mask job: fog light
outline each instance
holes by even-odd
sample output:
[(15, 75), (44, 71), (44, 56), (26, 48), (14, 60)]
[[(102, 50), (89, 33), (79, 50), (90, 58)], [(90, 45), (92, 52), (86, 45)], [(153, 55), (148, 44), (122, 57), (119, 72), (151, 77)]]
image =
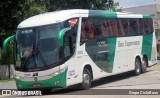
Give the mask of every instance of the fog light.
[(20, 79), (20, 77), (18, 76), (15, 77), (16, 79)]
[(21, 88), (23, 86), (19, 85), (17, 85)]

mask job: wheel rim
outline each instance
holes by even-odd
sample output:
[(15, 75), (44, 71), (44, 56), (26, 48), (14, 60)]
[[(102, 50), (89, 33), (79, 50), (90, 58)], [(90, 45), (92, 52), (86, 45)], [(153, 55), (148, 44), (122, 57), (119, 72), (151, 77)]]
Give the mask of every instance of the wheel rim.
[(137, 69), (136, 70), (138, 74), (140, 71), (140, 64), (137, 60), (136, 65)]
[(89, 85), (90, 83), (90, 78), (88, 74), (83, 74), (83, 82), (85, 86)]
[(148, 65), (147, 66), (147, 62), (146, 59), (143, 59), (142, 68), (142, 73), (145, 73)]
[(143, 68), (146, 69), (147, 68), (147, 64), (145, 60), (144, 60), (143, 64)]

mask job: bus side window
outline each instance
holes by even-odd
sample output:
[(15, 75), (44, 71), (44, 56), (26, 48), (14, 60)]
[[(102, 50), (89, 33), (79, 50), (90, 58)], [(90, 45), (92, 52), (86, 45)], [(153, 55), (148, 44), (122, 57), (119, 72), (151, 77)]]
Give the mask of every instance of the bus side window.
[(117, 25), (118, 33), (119, 37), (123, 35), (122, 34), (120, 24), (118, 19), (116, 19), (117, 23)]
[(140, 33), (141, 35), (145, 34), (144, 29), (144, 21), (141, 17), (141, 19), (139, 19), (140, 29)]
[(109, 35), (109, 37), (113, 37), (114, 36), (113, 32), (112, 21), (113, 20), (109, 19), (107, 21), (107, 27)]
[(65, 58), (70, 56), (71, 54), (70, 48), (70, 44), (69, 44), (71, 37), (70, 39), (70, 34), (69, 33), (71, 32), (67, 31), (65, 34), (64, 39), (64, 56)]
[(153, 33), (153, 23), (152, 19), (149, 19), (150, 25), (151, 30), (150, 33)]
[(130, 22), (131, 35), (136, 36), (134, 35), (138, 35), (138, 28), (137, 24), (136, 19), (130, 19), (129, 24)]
[(125, 36), (124, 27), (123, 29), (122, 19), (117, 19), (119, 20), (120, 28), (122, 35), (123, 36)]
[(152, 23), (151, 19), (146, 19), (147, 23), (148, 31), (149, 35), (152, 31), (153, 33), (152, 27)]
[(127, 19), (122, 19), (123, 30), (124, 30), (125, 35), (129, 35), (130, 33), (129, 25)]
[(102, 31), (104, 37), (109, 37), (108, 27), (106, 18), (104, 21), (105, 32), (104, 30), (104, 32)]
[(82, 21), (81, 28), (81, 39), (85, 39), (86, 37), (85, 33), (86, 34), (85, 28), (84, 21)]
[(149, 19), (144, 19), (144, 30), (145, 28), (144, 34), (148, 34), (149, 32), (148, 22), (146, 21)]
[[(93, 20), (94, 26), (94, 32), (95, 38), (99, 38), (103, 36), (102, 33), (103, 31), (101, 30), (105, 28), (104, 27), (100, 25), (103, 25), (103, 21), (101, 20), (104, 20), (100, 18), (96, 18)], [(104, 31), (105, 31), (105, 30), (104, 29)]]
[(108, 37), (108, 30), (106, 28), (106, 19), (101, 19), (100, 22), (101, 20), (100, 29), (101, 27), (102, 36), (104, 37)]
[(75, 51), (76, 44), (77, 32), (77, 28), (78, 26), (74, 27), (72, 27), (71, 30), (70, 30), (65, 33), (64, 42), (64, 57), (68, 57), (72, 55), (73, 55), (73, 54)]
[(118, 37), (119, 35), (118, 34), (118, 30), (117, 23), (116, 19), (111, 19), (112, 21), (112, 27), (114, 36)]
[(94, 38), (94, 30), (93, 23), (91, 19), (88, 19), (88, 27), (89, 35), (90, 39)]
[(87, 29), (86, 23), (87, 21), (85, 20), (88, 20), (83, 18), (82, 20), (81, 27), (81, 34), (80, 43), (81, 45), (87, 41), (88, 39), (87, 33), (86, 29)]
[(136, 23), (138, 27), (138, 35), (140, 35), (140, 29), (139, 18), (138, 20), (137, 18)]

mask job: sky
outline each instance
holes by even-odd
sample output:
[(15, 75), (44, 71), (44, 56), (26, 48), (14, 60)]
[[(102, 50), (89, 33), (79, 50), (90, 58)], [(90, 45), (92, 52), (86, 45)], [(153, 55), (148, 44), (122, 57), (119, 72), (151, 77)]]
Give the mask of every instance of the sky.
[[(139, 6), (147, 5), (151, 4), (155, 4), (154, 0), (114, 0), (115, 2), (119, 2), (120, 6), (124, 8), (134, 7)], [(157, 4), (160, 4), (160, 0), (157, 0)]]

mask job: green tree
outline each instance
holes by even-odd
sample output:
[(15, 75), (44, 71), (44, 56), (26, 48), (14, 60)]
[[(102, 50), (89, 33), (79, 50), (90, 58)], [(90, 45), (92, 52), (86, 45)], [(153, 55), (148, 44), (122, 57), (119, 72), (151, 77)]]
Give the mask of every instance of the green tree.
[(8, 36), (15, 34), (16, 29), (18, 24), (23, 20), (27, 18), (41, 13), (58, 10), (71, 9), (91, 9), (108, 10), (119, 10), (119, 3), (115, 3), (114, 0), (56, 0), (58, 1), (52, 0), (0, 0), (0, 46), (1, 46), (4, 39)]
[(122, 11), (122, 7), (119, 6), (119, 2), (115, 2), (113, 5), (112, 10), (115, 11), (121, 12)]
[(7, 64), (13, 64), (13, 44), (11, 42), (9, 45), (8, 43), (7, 49), (7, 53), (4, 53), (2, 52), (0, 60), (0, 64), (4, 65), (3, 64), (9, 65)]
[(55, 2), (55, 0), (45, 0), (46, 7), (47, 11), (53, 11), (57, 10), (70, 9), (90, 9), (105, 10), (112, 10), (114, 6), (115, 7), (120, 5), (116, 5), (116, 3), (114, 3), (114, 0), (59, 0)]
[(46, 12), (46, 9), (44, 5), (44, 2), (43, 2), (39, 0), (0, 0), (0, 47), (2, 47), (2, 42), (3, 44), (4, 39), (13, 34), (15, 34), (16, 29), (18, 24), (23, 20), (34, 15), (35, 15)]

